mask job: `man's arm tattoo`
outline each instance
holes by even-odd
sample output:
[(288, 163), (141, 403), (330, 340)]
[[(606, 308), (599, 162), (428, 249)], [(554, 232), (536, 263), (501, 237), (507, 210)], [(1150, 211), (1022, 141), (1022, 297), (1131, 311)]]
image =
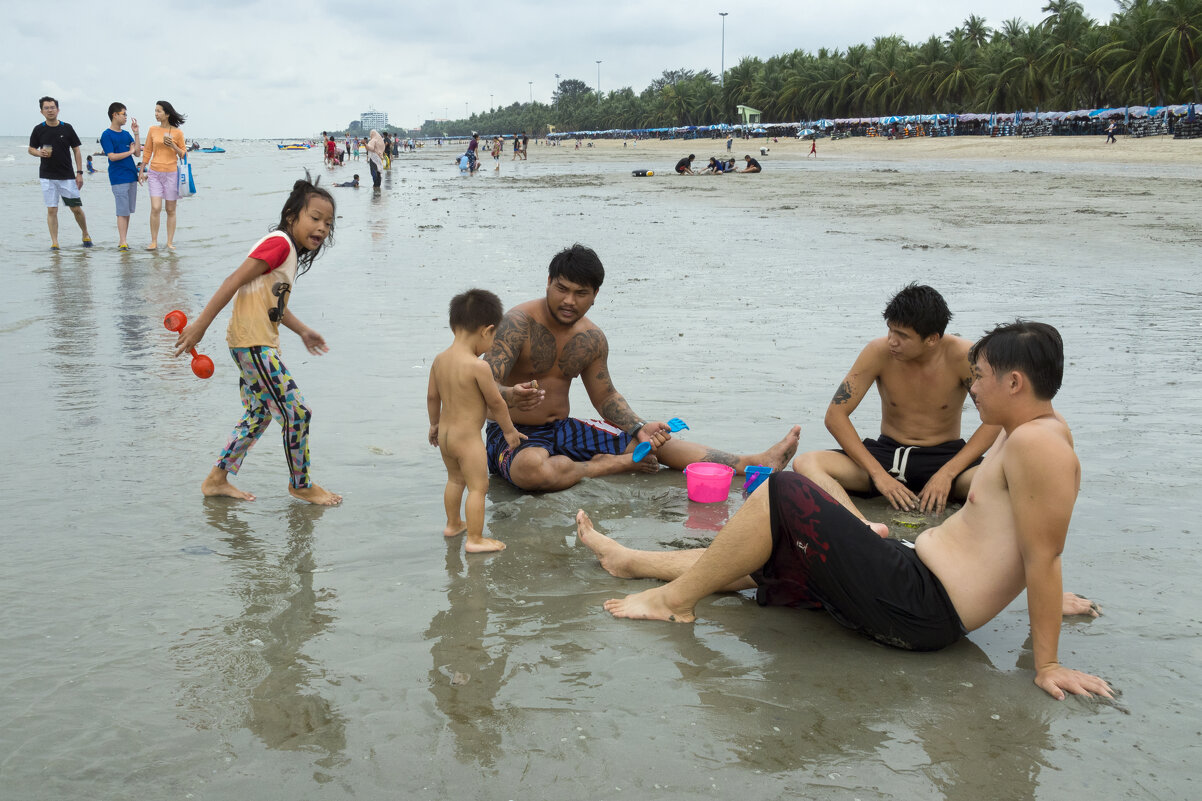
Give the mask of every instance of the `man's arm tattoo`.
[(605, 420), (624, 430), (632, 428), (640, 422), (640, 418), (633, 411), (622, 395), (618, 394), (613, 396), (603, 404), (598, 410)]
[(847, 403), (851, 399), (852, 395), (850, 382), (845, 380), (841, 383), (832, 399), (831, 403), (835, 405), (842, 405)]
[(491, 369), (494, 381), (503, 382), (516, 362), (529, 335), (530, 319), (524, 312), (512, 312), (504, 317), (499, 325), (493, 346), (484, 357)]

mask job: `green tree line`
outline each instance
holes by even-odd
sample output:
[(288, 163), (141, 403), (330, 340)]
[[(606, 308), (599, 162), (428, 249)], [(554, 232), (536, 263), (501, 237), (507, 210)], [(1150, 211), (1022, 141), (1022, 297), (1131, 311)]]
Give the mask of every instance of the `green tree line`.
[(454, 121), (426, 122), (421, 133), (428, 136), (526, 132), (543, 136), (552, 125), (558, 131), (633, 129), (737, 122), (736, 107), (741, 104), (762, 110), (764, 120), (778, 122), (887, 115), (1071, 109), (1202, 102), (1202, 0), (1117, 0), (1118, 9), (1106, 23), (1092, 20), (1076, 0), (1047, 0), (1042, 21), (1031, 25), (1015, 17), (994, 28), (974, 14), (953, 30), (915, 44), (895, 35), (874, 38), (871, 43), (812, 53), (799, 50), (765, 59), (746, 57), (720, 77), (708, 71), (667, 70), (639, 94), (628, 87), (599, 94), (577, 78), (561, 81), (550, 103), (517, 103)]

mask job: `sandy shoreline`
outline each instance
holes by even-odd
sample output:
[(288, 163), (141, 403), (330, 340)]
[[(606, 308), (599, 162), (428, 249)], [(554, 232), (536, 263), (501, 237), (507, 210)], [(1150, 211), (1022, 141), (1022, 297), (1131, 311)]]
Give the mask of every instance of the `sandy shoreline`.
[[(957, 160), (984, 160), (1116, 164), (1179, 165), (1202, 166), (1202, 139), (1176, 140), (1167, 136), (1136, 138), (1121, 137), (1116, 145), (1105, 145), (1105, 136), (1039, 137), (1035, 138), (962, 136), (933, 138), (919, 137), (904, 140), (858, 137), (818, 140), (818, 160), (881, 160), (892, 161)], [(702, 168), (709, 156), (727, 155), (724, 139), (666, 140), (640, 140), (635, 147), (631, 139), (624, 148), (622, 140), (596, 139), (592, 148), (586, 146), (577, 151), (571, 139), (557, 147), (531, 146), (531, 157), (543, 159), (547, 153), (585, 155), (591, 158), (633, 157), (637, 153), (648, 153), (663, 161), (695, 153)], [(775, 141), (761, 138), (735, 141), (730, 152), (741, 167), (743, 155), (750, 154), (760, 160), (760, 147), (769, 147), (769, 154), (761, 160), (767, 170), (773, 161), (794, 161), (807, 159), (810, 142), (781, 138)], [(510, 161), (502, 157), (502, 172)]]

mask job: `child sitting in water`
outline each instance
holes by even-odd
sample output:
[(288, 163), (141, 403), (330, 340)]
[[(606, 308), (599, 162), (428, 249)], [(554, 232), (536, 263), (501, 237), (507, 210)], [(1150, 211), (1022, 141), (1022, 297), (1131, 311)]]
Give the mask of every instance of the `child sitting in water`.
[(92, 174), (96, 172), (93, 165), (92, 156), (88, 155), (86, 159), (86, 169), (89, 174)]
[(198, 344), (219, 312), (233, 299), (234, 308), (226, 336), (230, 352), (240, 371), (240, 392), (245, 412), (201, 487), (205, 496), (224, 496), (253, 501), (254, 496), (233, 486), (227, 476), (237, 473), (244, 458), (274, 417), (285, 431), (283, 439), (290, 476), (289, 493), (299, 499), (319, 505), (335, 505), (343, 499), (310, 481), (308, 435), (311, 413), (280, 356), (279, 327), (281, 323), (300, 336), (305, 349), (317, 356), (329, 351), (323, 336), (300, 321), (287, 306), (293, 284), (309, 267), (325, 245), (331, 244), (336, 211), (332, 195), (307, 178), (296, 181), (275, 229), (256, 244), (239, 267), (226, 278), (199, 316), (179, 333), (174, 352), (177, 357)]
[[(450, 324), (455, 341), (432, 362), (427, 398), (430, 425), (428, 437), (430, 444), (439, 447), (448, 475), (444, 496), (447, 524), (443, 533), (448, 538), (467, 531), (465, 550), (470, 553), (502, 550), (507, 546), (498, 540), (483, 537), (485, 497), (489, 480), (486, 451), (480, 432), (488, 415), (500, 425), (509, 449), (515, 448), (526, 437), (515, 429), (506, 404), (499, 393), (488, 364), (478, 358), (492, 348), (497, 328), (503, 317), (503, 306), (496, 294), (480, 289), (472, 289), (454, 297), (450, 304)], [(467, 490), (466, 524), (459, 513), (465, 486)]]
[(342, 187), (359, 188), (360, 178), (358, 174), (355, 174), (352, 181), (348, 182), (336, 183), (332, 186), (338, 187)]

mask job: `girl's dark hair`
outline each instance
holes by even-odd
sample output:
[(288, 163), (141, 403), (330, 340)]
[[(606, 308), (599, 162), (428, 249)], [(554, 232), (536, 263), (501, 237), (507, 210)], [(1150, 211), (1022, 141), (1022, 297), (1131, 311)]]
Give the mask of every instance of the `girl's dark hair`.
[(295, 182), (282, 210), (279, 223), (270, 230), (283, 232), (288, 236), (297, 252), (298, 277), (306, 272), (323, 248), (334, 245), (334, 219), (331, 219), (329, 233), (321, 246), (314, 250), (302, 250), (292, 237), (290, 228), (307, 206), (309, 199), (315, 196), (326, 199), (334, 209), (336, 201), (328, 190), (319, 187), (320, 177), (315, 180), (311, 178), (310, 173), (306, 169), (306, 177)]
[(155, 103), (161, 107), (166, 114), (168, 124), (173, 127), (180, 127), (186, 120), (186, 116), (175, 110), (171, 103), (164, 100), (160, 100)]

